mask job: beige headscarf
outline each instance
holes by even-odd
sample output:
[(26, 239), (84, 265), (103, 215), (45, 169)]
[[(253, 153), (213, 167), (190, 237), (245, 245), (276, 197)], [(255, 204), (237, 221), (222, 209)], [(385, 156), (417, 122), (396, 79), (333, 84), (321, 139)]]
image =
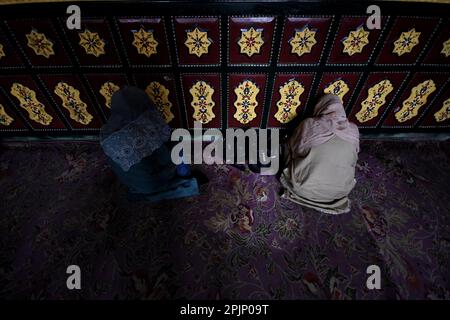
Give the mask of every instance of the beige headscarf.
[(347, 120), (345, 110), (339, 97), (332, 94), (327, 94), (322, 97), (315, 106), (313, 117), (305, 119), (296, 129), (289, 141), (290, 151), (299, 154), (301, 154), (313, 147), (324, 143), (336, 136), (351, 143), (356, 148), (356, 152), (359, 152), (359, 132), (357, 126)]

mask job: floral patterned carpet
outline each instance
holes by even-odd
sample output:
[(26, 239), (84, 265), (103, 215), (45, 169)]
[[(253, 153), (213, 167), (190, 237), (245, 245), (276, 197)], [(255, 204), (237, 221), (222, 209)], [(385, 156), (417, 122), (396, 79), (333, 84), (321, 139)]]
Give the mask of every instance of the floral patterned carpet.
[[(358, 183), (351, 194), (352, 212), (338, 216), (325, 215), (292, 203), (278, 196), (280, 186), (275, 177), (261, 176), (226, 165), (198, 167), (211, 179), (198, 197), (159, 204), (130, 203), (125, 200), (125, 188), (118, 183), (107, 165), (98, 144), (93, 142), (11, 142), (0, 144), (0, 299), (169, 299), (176, 298), (199, 299), (450, 299), (450, 169), (450, 142), (416, 142), (363, 140), (356, 176)], [(81, 267), (81, 290), (67, 290), (66, 285), (66, 268), (73, 263)], [(381, 290), (368, 290), (366, 286), (366, 267), (374, 264), (381, 268)]]

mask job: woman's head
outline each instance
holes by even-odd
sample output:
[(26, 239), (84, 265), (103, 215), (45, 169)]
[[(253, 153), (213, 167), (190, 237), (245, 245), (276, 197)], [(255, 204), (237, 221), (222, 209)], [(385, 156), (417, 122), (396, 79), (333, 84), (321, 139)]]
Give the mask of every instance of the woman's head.
[(101, 135), (106, 136), (121, 129), (138, 118), (144, 113), (149, 110), (154, 109), (154, 107), (151, 103), (149, 98), (145, 92), (137, 87), (129, 86), (125, 86), (114, 93), (111, 99), (111, 114), (106, 124), (102, 128)]
[(324, 116), (327, 115), (331, 115), (335, 117), (342, 117), (342, 116), (346, 117), (345, 111), (340, 98), (336, 95), (332, 94), (326, 94), (320, 98), (314, 109), (314, 117)]
[(136, 87), (130, 86), (125, 86), (113, 94), (111, 101), (111, 115), (113, 116), (120, 115), (125, 119), (129, 121), (133, 120), (143, 113), (153, 108), (148, 96), (144, 91)]

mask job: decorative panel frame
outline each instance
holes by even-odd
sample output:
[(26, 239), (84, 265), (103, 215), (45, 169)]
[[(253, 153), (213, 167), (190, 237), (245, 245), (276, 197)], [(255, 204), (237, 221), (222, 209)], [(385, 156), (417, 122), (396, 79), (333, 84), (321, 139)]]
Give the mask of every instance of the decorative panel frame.
[[(425, 51), (438, 26), (441, 19), (429, 17), (418, 17), (402, 16), (396, 18), (395, 22), (386, 38), (382, 49), (375, 62), (376, 65), (389, 65), (393, 66), (408, 65), (413, 65), (417, 63)], [(403, 46), (401, 40), (405, 43), (411, 43), (411, 45)], [(417, 32), (419, 34), (417, 39)], [(397, 46), (395, 43), (398, 41)]]
[[(314, 65), (318, 65), (321, 60), (324, 53), (324, 46), (328, 43), (330, 34), (329, 29), (333, 22), (334, 18), (333, 16), (286, 16), (283, 26), (278, 63), (279, 66), (293, 66)], [(314, 45), (310, 45), (301, 52), (297, 53), (297, 57), (292, 53), (292, 48), (289, 41), (294, 38), (297, 31), (305, 33), (306, 28), (311, 29), (314, 33)], [(304, 36), (308, 36), (306, 33)]]
[[(395, 101), (409, 74), (408, 72), (375, 72), (369, 74), (365, 81), (365, 82), (349, 114), (348, 118), (360, 128), (376, 128), (380, 121), (385, 110), (389, 109), (393, 101)], [(392, 87), (392, 91), (380, 95), (385, 102), (377, 108), (377, 115), (370, 119), (365, 119), (361, 116), (361, 123), (358, 119), (362, 111), (362, 103), (365, 101), (370, 104), (369, 90), (373, 91), (373, 95), (381, 91), (374, 91), (380, 87), (378, 86), (385, 86), (384, 80), (389, 80), (389, 82)]]
[(67, 68), (72, 66), (72, 62), (56, 29), (57, 28), (52, 20), (48, 19), (18, 19), (14, 20), (8, 20), (4, 22), (16, 42), (19, 49), (25, 57), (28, 63), (34, 67), (52, 67)]
[[(16, 75), (14, 76), (4, 76), (0, 77), (0, 87), (4, 96), (9, 100), (10, 104), (14, 106), (28, 125), (30, 127), (35, 131), (56, 132), (63, 131), (67, 131), (66, 126), (61, 119), (63, 118), (62, 114), (58, 112), (54, 105), (49, 101), (33, 78), (28, 75)], [(25, 99), (21, 99), (12, 93), (12, 89), (15, 82), (25, 87), (25, 90), (31, 90), (35, 98), (31, 97), (31, 100), (38, 104), (43, 104), (45, 113), (51, 117), (50, 122), (47, 124), (31, 119), (21, 104), (25, 102)], [(29, 97), (31, 96), (29, 92), (25, 94)]]
[[(214, 118), (208, 119), (208, 122), (202, 124), (202, 128), (222, 128), (222, 99), (221, 76), (219, 73), (184, 73), (180, 75), (180, 79), (182, 88), (182, 95), (184, 103), (185, 112), (187, 116), (187, 120), (188, 128), (194, 128), (194, 108), (192, 104), (194, 103), (194, 96), (199, 93), (195, 91), (201, 85), (207, 84), (206, 91), (209, 91), (208, 96), (200, 96), (198, 100), (202, 100), (211, 103), (212, 100), (215, 105), (209, 109), (214, 114)], [(214, 90), (213, 94), (210, 96), (211, 89)]]
[[(327, 64), (330, 65), (367, 65), (372, 59), (374, 53), (386, 29), (386, 26), (390, 17), (380, 16), (382, 28), (370, 30), (366, 27), (367, 16), (342, 16), (339, 23), (331, 48), (328, 55)], [(351, 44), (355, 43), (355, 40), (361, 39), (357, 48), (352, 48)], [(361, 41), (366, 39), (367, 43)]]
[(346, 109), (348, 105), (351, 102), (356, 91), (355, 89), (358, 85), (362, 78), (362, 72), (326, 72), (323, 73), (316, 93), (316, 97), (320, 97), (325, 93), (325, 89), (337, 81), (343, 80), (347, 86), (347, 92), (343, 94), (343, 104)]
[(97, 104), (100, 108), (105, 119), (107, 119), (110, 115), (110, 105), (111, 95), (113, 90), (124, 86), (128, 86), (129, 82), (125, 74), (99, 73), (94, 74), (86, 74), (85, 77), (87, 81), (89, 88), (93, 96), (95, 97)]
[[(85, 67), (120, 67), (122, 63), (119, 55), (119, 51), (114, 40), (111, 27), (106, 17), (84, 17), (81, 21), (81, 30), (67, 30), (64, 20), (59, 20), (65, 35), (68, 40), (73, 53), (78, 64)], [(89, 46), (89, 42), (96, 45)]]
[[(98, 32), (101, 40), (105, 40), (105, 54), (89, 55), (80, 44), (79, 30), (67, 30), (65, 15), (56, 16), (56, 12), (65, 12), (67, 5), (63, 3), (41, 4), (22, 6), (3, 6), (0, 15), (0, 44), (7, 43), (4, 49), (15, 53), (3, 57), (0, 49), (0, 76), (12, 77), (29, 75), (37, 89), (42, 103), (53, 110), (63, 126), (56, 131), (33, 127), (27, 116), (7, 90), (4, 95), (8, 109), (15, 113), (32, 135), (63, 135), (96, 134), (100, 126), (109, 116), (106, 99), (98, 88), (107, 82), (140, 86), (145, 90), (151, 79), (165, 86), (158, 98), (159, 106), (171, 106), (173, 117), (168, 124), (172, 127), (191, 128), (191, 95), (185, 84), (188, 75), (214, 75), (217, 96), (215, 103), (217, 118), (210, 126), (224, 130), (230, 127), (251, 127), (291, 129), (307, 116), (311, 115), (314, 104), (323, 93), (323, 88), (338, 77), (348, 81), (349, 91), (343, 100), (350, 120), (358, 124), (362, 132), (450, 132), (448, 126), (437, 124), (425, 125), (442, 96), (437, 94), (421, 109), (416, 122), (403, 126), (385, 126), (385, 121), (392, 109), (396, 107), (414, 75), (421, 73), (450, 73), (450, 59), (440, 54), (444, 42), (450, 39), (449, 6), (420, 3), (402, 3), (382, 8), (383, 19), (380, 30), (369, 31), (369, 44), (348, 59), (336, 56), (344, 47), (341, 41), (364, 22), (367, 5), (362, 3), (341, 4), (316, 2), (238, 2), (191, 2), (187, 5), (177, 5), (173, 2), (141, 1), (117, 2), (113, 5), (100, 2), (87, 2), (83, 4), (82, 33), (87, 26), (91, 32)], [(37, 77), (42, 74), (67, 75), (78, 77), (83, 99), (95, 112), (99, 123), (89, 128), (71, 128), (65, 109), (60, 109), (59, 97), (53, 102), (52, 89), (47, 92), (45, 83)], [(257, 82), (260, 86), (256, 118), (246, 125), (234, 119), (234, 89), (230, 82), (237, 74), (250, 76), (261, 75)], [(51, 27), (48, 39), (56, 41), (56, 54), (65, 49), (64, 63), (52, 63), (42, 56), (43, 62), (29, 60), (36, 54), (24, 43), (18, 43), (16, 37), (31, 21)], [(200, 33), (205, 29), (215, 29), (212, 39), (217, 52), (211, 60), (198, 63), (183, 59), (180, 49), (186, 50), (184, 35), (178, 36), (176, 19), (185, 19), (182, 27), (193, 31), (197, 25)], [(307, 73), (308, 83), (300, 97), (297, 117), (284, 125), (274, 118), (278, 106), (280, 81), (297, 77), (300, 82)], [(378, 115), (369, 122), (359, 123), (355, 117), (370, 88), (382, 80), (382, 74), (390, 77), (394, 90), (387, 96), (386, 103), (380, 107)], [(414, 27), (423, 29), (418, 43), (410, 53), (403, 53), (399, 59), (386, 60), (394, 48), (393, 42), (404, 32)], [(263, 29), (263, 46), (252, 54), (240, 53), (239, 41), (242, 29)], [(311, 52), (305, 45), (298, 47), (293, 54), (290, 40), (307, 35), (306, 28), (316, 32)], [(144, 32), (138, 35), (142, 45), (133, 46), (134, 32), (142, 28)], [(148, 47), (142, 36), (151, 33), (157, 44), (150, 37)], [(12, 28), (9, 21), (25, 21), (17, 28)], [(112, 85), (103, 91), (107, 97), (116, 88)], [(2, 131), (2, 135), (13, 135), (22, 131)], [(202, 54), (199, 60), (208, 57)], [(36, 18), (38, 6), (40, 15)]]
[[(443, 90), (443, 92), (432, 102), (430, 107), (428, 111), (426, 109), (423, 113), (422, 116), (418, 119), (417, 123), (419, 123), (419, 128), (450, 128), (450, 86), (447, 86), (447, 90)], [(444, 120), (437, 121), (438, 116), (438, 112), (442, 113), (443, 109), (446, 110), (446, 119)]]
[(443, 24), (442, 28), (437, 37), (433, 43), (422, 64), (426, 65), (445, 66), (450, 64), (450, 19), (447, 19)]
[[(309, 101), (310, 96), (312, 87), (316, 77), (316, 73), (302, 73), (298, 74), (292, 73), (276, 73), (272, 90), (270, 107), (267, 122), (267, 128), (284, 128), (289, 126), (297, 120), (304, 114)], [(277, 103), (283, 98), (279, 91), (284, 86), (289, 83), (290, 80), (294, 80), (301, 84), (304, 90), (297, 99), (300, 104), (296, 110), (297, 116), (288, 122), (286, 123), (282, 123), (274, 117), (279, 110)]]
[[(173, 35), (176, 44), (175, 46), (177, 62), (181, 66), (200, 66), (204, 67), (213, 66), (220, 66), (222, 61), (221, 46), (221, 20), (220, 16), (177, 16), (172, 17)], [(190, 50), (196, 47), (191, 43), (196, 42), (203, 43), (202, 47), (198, 48), (200, 50)], [(188, 49), (188, 44), (191, 44), (191, 49)], [(190, 39), (187, 39), (189, 33)]]
[(18, 53), (19, 53), (17, 49), (15, 49), (2, 30), (0, 30), (0, 69), (21, 69), (25, 67), (23, 60), (19, 58)]
[[(277, 20), (275, 16), (256, 16), (231, 16), (228, 18), (227, 57), (228, 65), (233, 66), (269, 66), (272, 60), (274, 40), (274, 36), (276, 32), (276, 22)], [(247, 33), (252, 39), (257, 37), (257, 35), (261, 36), (263, 43), (259, 43), (255, 40), (256, 45), (254, 50), (250, 50), (246, 53), (242, 52), (242, 47), (249, 47), (244, 45), (240, 46), (237, 42), (244, 41)], [(256, 32), (255, 35), (250, 34), (252, 30)]]
[[(267, 75), (263, 73), (229, 73), (227, 81), (227, 128), (250, 128), (261, 127), (264, 111), (267, 86)], [(244, 124), (239, 122), (234, 116), (238, 110), (234, 104), (237, 102), (237, 95), (234, 90), (241, 84), (247, 80), (251, 81), (258, 87), (259, 91), (256, 95), (252, 95), (252, 99), (255, 98), (258, 104), (255, 110), (256, 117), (249, 122)]]
[[(77, 75), (67, 74), (42, 74), (38, 76), (47, 93), (51, 98), (53, 102), (59, 109), (70, 126), (72, 130), (90, 131), (94, 130), (95, 131), (100, 129), (103, 123), (95, 106), (81, 80)], [(76, 113), (72, 108), (72, 112), (68, 110), (68, 107), (73, 106), (79, 109), (81, 105), (85, 106), (86, 110), (83, 110), (82, 115), (86, 120), (73, 119)], [(62, 97), (58, 93), (57, 87), (64, 88), (60, 86), (61, 82), (70, 86), (64, 89), (70, 89), (66, 93), (67, 100), (64, 102)], [(74, 100), (78, 104), (74, 105)], [(78, 94), (74, 91), (77, 90)]]
[[(155, 16), (151, 16), (147, 17), (117, 17), (115, 20), (116, 31), (120, 38), (122, 46), (125, 50), (125, 55), (128, 65), (135, 67), (144, 67), (148, 66), (161, 67), (168, 67), (172, 64), (166, 27), (163, 17)], [(149, 33), (152, 33), (153, 38), (157, 43), (156, 48), (156, 54), (152, 51), (139, 53), (137, 47), (133, 44), (135, 32), (139, 32), (141, 28), (146, 32), (145, 36), (150, 37)]]
[(28, 129), (24, 121), (21, 116), (14, 108), (10, 103), (10, 101), (4, 96), (2, 92), (0, 92), (0, 132), (28, 132)]
[[(430, 72), (419, 72), (414, 74), (412, 78), (404, 89), (399, 99), (394, 103), (390, 109), (385, 111), (386, 115), (382, 125), (383, 128), (413, 128), (423, 112), (430, 106), (435, 98), (446, 84), (450, 76), (450, 73)], [(412, 101), (417, 96), (416, 92), (423, 92), (424, 98), (422, 103), (419, 102), (418, 113), (410, 118), (405, 120), (398, 120), (396, 117), (400, 116), (399, 112), (401, 112), (405, 107), (404, 103), (408, 100)], [(432, 80), (433, 84), (428, 83), (428, 80)], [(433, 86), (436, 89), (426, 89)]]

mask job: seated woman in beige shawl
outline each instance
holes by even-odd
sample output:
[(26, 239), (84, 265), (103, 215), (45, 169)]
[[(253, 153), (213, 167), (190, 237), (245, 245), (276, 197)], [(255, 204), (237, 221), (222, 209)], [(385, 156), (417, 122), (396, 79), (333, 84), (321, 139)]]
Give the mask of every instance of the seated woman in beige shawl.
[(300, 204), (317, 210), (321, 212), (332, 214), (338, 214), (350, 211), (350, 201), (347, 196), (353, 188), (356, 182), (354, 178), (357, 155), (359, 151), (359, 132), (356, 125), (348, 121), (340, 97), (329, 94), (322, 97), (315, 107), (313, 117), (305, 119), (295, 130), (286, 147), (286, 167), (283, 171), (280, 180), (285, 189), (283, 197)]

